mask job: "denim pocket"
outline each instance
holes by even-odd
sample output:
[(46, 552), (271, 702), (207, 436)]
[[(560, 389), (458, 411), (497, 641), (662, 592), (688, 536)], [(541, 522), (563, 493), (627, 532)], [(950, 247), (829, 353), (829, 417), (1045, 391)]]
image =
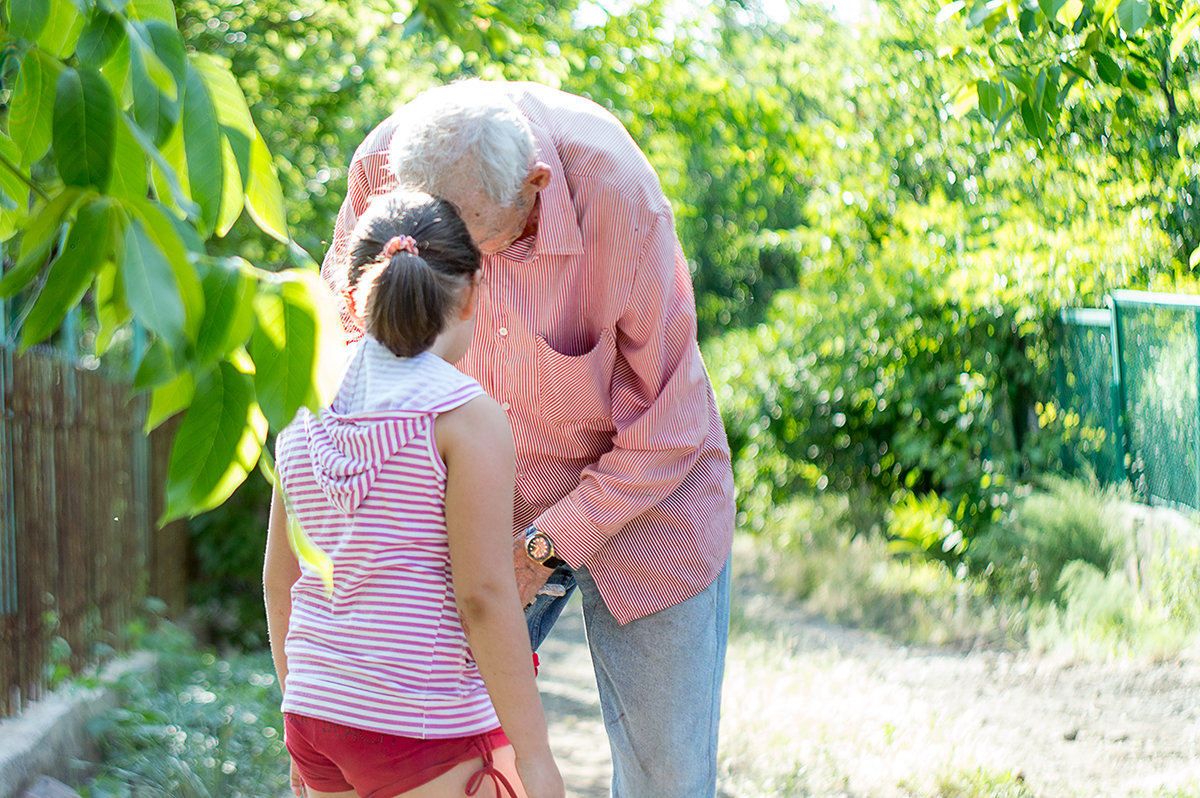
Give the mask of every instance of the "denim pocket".
[(525, 615), (530, 637), (531, 647), (535, 652), (547, 636), (565, 607), (577, 585), (573, 573), (569, 566), (563, 565), (555, 570), (547, 581), (547, 585), (556, 585), (562, 587), (564, 595), (558, 596), (539, 593), (525, 611)]

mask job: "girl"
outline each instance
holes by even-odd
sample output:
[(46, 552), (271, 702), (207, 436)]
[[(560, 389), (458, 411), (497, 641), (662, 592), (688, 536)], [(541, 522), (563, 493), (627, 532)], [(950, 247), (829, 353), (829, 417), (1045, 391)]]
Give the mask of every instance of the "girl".
[[(458, 798), (476, 795), (488, 778), (514, 798), (563, 798), (565, 789), (552, 757), (511, 562), (514, 452), (507, 416), (476, 382), (450, 365), (462, 356), (472, 336), (481, 256), (452, 205), (424, 194), (394, 191), (375, 200), (354, 229), (346, 302), (362, 318), (367, 335), (348, 350), (348, 367), (332, 404), (318, 416), (304, 410), (276, 441), (280, 493), (273, 497), (263, 576), (271, 647), (284, 697), (286, 745), (292, 758), (293, 789), (312, 798)], [(333, 563), (331, 590), (315, 568), (300, 565), (288, 541), (289, 515)]]

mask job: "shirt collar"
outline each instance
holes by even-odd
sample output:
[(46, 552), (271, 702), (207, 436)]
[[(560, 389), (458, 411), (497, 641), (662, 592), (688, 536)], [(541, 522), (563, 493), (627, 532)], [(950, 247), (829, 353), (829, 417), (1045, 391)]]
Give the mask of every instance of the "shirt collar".
[(504, 257), (515, 260), (525, 260), (532, 255), (583, 255), (582, 239), (561, 160), (552, 138), (538, 125), (530, 120), (538, 159), (549, 166), (551, 173), (550, 183), (538, 194), (539, 210), (537, 232), (532, 243), (531, 251), (529, 238), (516, 241), (501, 253)]

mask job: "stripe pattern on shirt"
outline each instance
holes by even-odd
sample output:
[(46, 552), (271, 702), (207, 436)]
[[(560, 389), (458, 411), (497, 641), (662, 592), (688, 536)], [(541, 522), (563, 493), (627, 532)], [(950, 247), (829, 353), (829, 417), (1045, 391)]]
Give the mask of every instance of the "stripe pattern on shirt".
[(369, 337), (353, 345), (348, 370), (333, 406), (317, 416), (305, 411), (280, 435), (277, 444), (279, 471), (293, 516), (333, 563), (333, 593), (327, 593), (320, 575), (305, 566), (292, 591), (292, 608), (285, 648), (289, 667), (283, 710), (365, 729), (423, 739), (470, 735), (496, 728), (499, 723), (466, 641), (452, 587), (445, 515), (446, 471), (434, 444), (435, 417), (483, 393), (479, 384), (429, 352), (412, 359), (397, 358)]

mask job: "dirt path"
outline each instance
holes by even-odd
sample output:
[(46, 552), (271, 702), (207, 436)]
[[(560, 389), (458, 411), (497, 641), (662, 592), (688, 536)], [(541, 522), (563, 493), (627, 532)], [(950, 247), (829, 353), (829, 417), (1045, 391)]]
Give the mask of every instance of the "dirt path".
[[(1022, 654), (960, 651), (899, 645), (883, 638), (822, 622), (792, 604), (762, 595), (759, 584), (742, 579), (735, 600), (735, 631), (730, 644), (723, 717), (721, 794), (727, 798), (762, 796), (1011, 796), (1019, 786), (1039, 797), (1200, 795), (1200, 657), (1157, 663), (1068, 664)], [(605, 798), (610, 776), (609, 754), (578, 608), (574, 601), (542, 649), (543, 669), (539, 681), (552, 725), (551, 737), (572, 797)], [(944, 791), (946, 783), (958, 784), (956, 793)]]

